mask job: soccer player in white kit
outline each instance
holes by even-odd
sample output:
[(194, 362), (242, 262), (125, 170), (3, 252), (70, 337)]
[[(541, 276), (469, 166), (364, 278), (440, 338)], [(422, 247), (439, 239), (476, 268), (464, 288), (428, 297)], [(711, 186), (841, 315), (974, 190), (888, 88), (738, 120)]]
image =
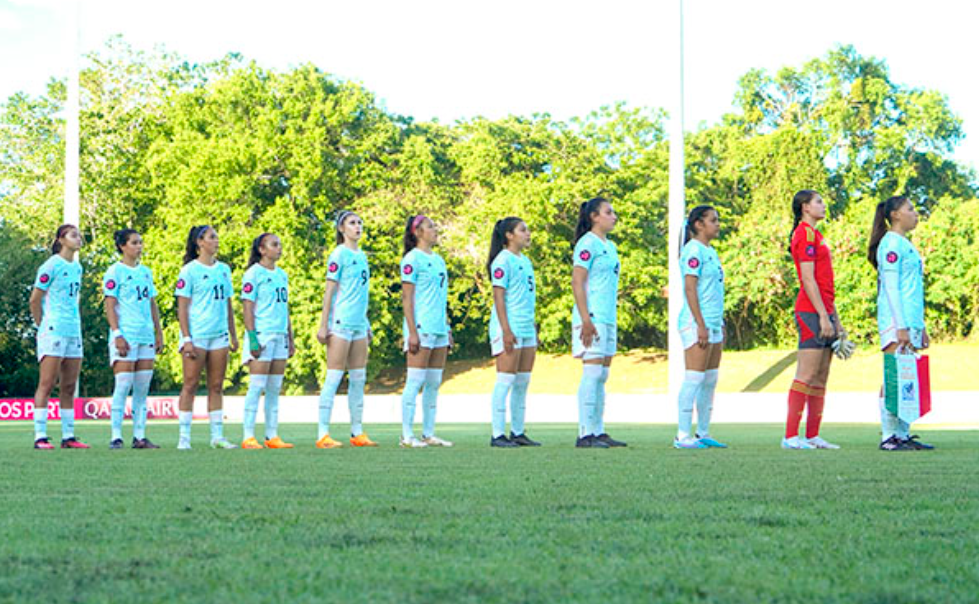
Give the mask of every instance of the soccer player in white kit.
[(574, 301), (572, 317), (572, 355), (583, 360), (583, 372), (578, 392), (579, 420), (579, 432), (575, 447), (584, 448), (624, 447), (626, 443), (611, 438), (604, 430), (605, 386), (608, 379), (610, 366), (617, 347), (617, 299), (620, 264), (616, 246), (607, 236), (616, 226), (617, 217), (609, 201), (599, 196), (581, 204), (575, 235), (572, 282)]
[(191, 448), (191, 428), (194, 400), (202, 370), (207, 369), (207, 390), (211, 448), (232, 449), (237, 447), (223, 436), (223, 383), (227, 368), (229, 351), (236, 351), (238, 347), (232, 304), (233, 293), (230, 267), (215, 258), (219, 248), (218, 236), (213, 226), (203, 225), (191, 228), (187, 240), (183, 267), (180, 272), (175, 290), (178, 304), (178, 317), (181, 335), (179, 348), (183, 363), (183, 383), (179, 398), (179, 432), (178, 449), (186, 450)]
[[(715, 209), (707, 204), (694, 207), (686, 220), (681, 241), (680, 266), (684, 279), (684, 296), (678, 324), (685, 357), (685, 378), (678, 397), (679, 416), (677, 436), (674, 440), (674, 447), (679, 449), (726, 448), (723, 444), (709, 436), (709, 427), (715, 389), (717, 384), (724, 337), (724, 273), (717, 253), (710, 242), (720, 234), (719, 215)], [(695, 435), (691, 429), (695, 404), (697, 412), (697, 429)]]
[(132, 391), (133, 449), (155, 449), (160, 448), (145, 436), (147, 417), (147, 399), (154, 370), (155, 356), (162, 351), (164, 341), (156, 299), (157, 294), (151, 270), (142, 263), (143, 241), (137, 230), (128, 228), (116, 231), (114, 235), (115, 244), (122, 257), (105, 272), (102, 284), (106, 317), (110, 329), (108, 341), (109, 362), (114, 374), (114, 386), (110, 416), (111, 432), (109, 449), (123, 449), (122, 429), (127, 397)]
[[(925, 324), (923, 276), (923, 260), (908, 235), (917, 225), (918, 216), (912, 203), (905, 197), (895, 196), (877, 204), (867, 258), (878, 272), (877, 316), (881, 350), (887, 355), (902, 351), (910, 352), (928, 348), (930, 343)], [(881, 451), (932, 450), (934, 446), (920, 441), (917, 435), (910, 435), (910, 425), (885, 409), (883, 387), (879, 401), (882, 431)]]
[[(541, 446), (526, 436), (524, 426), (527, 392), (536, 355), (537, 337), (535, 318), (536, 286), (533, 265), (524, 253), (531, 241), (530, 232), (525, 222), (517, 217), (508, 217), (495, 222), (487, 266), (492, 285), (493, 304), (489, 327), (489, 335), (492, 355), (496, 358), (497, 377), (492, 397), (492, 430), (491, 447)], [(511, 418), (511, 430), (509, 439), (505, 434), (507, 394), (510, 398)]]
[[(280, 237), (270, 233), (262, 233), (253, 240), (247, 267), (242, 282), (243, 319), (246, 331), (246, 344), (242, 353), (242, 362), (249, 367), (250, 375), (244, 406), (242, 449), (290, 449), (294, 446), (278, 436), (278, 404), (287, 360), (295, 353), (288, 303), (288, 276), (277, 264), (283, 252)], [(259, 400), (264, 392), (265, 399), (265, 434), (264, 447), (254, 435)]]
[(59, 227), (51, 247), (52, 255), (38, 269), (30, 299), (30, 310), (37, 332), (37, 357), (40, 365), (39, 380), (34, 399), (35, 449), (54, 449), (47, 435), (48, 404), (51, 392), (57, 382), (59, 388), (62, 436), (61, 449), (86, 449), (90, 447), (76, 438), (74, 432), (74, 394), (83, 356), (79, 303), (82, 269), (75, 256), (83, 242), (77, 226), (66, 224)]
[(370, 270), (366, 255), (358, 246), (363, 233), (363, 220), (353, 211), (342, 211), (338, 214), (335, 228), (337, 245), (327, 260), (326, 285), (317, 340), (327, 346), (327, 374), (320, 393), (317, 448), (328, 449), (341, 447), (342, 443), (330, 436), (330, 420), (335, 396), (346, 371), (348, 375), (348, 402), (350, 417), (350, 445), (356, 447), (377, 447), (364, 431), (362, 425), (366, 368), (371, 331), (367, 316), (369, 302)]
[[(417, 448), (429, 446), (452, 447), (453, 443), (436, 436), (434, 432), (438, 393), (448, 352), (453, 343), (451, 331), (447, 317), (447, 301), (448, 279), (445, 261), (432, 250), (438, 241), (438, 232), (435, 223), (423, 214), (408, 218), (404, 235), (404, 254), (400, 265), (402, 285), (402, 299), (404, 314), (403, 335), (407, 364), (407, 374), (402, 399), (403, 428), (400, 446), (406, 448)], [(423, 416), (422, 439), (414, 437), (413, 425), (417, 394), (424, 388), (422, 395)]]

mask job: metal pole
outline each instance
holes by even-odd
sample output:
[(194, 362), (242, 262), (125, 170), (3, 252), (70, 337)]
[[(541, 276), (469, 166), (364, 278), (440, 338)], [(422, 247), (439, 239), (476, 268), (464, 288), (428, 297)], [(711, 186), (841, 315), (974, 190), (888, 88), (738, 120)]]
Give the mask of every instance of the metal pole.
[(670, 119), (668, 230), (668, 240), (669, 276), (668, 291), (669, 295), (668, 352), (668, 388), (671, 400), (676, 401), (683, 380), (684, 368), (683, 350), (677, 327), (678, 317), (682, 307), (683, 285), (679, 267), (678, 239), (681, 231), (685, 213), (684, 107), (684, 33), (683, 0), (677, 0), (678, 52), (676, 64), (676, 93)]
[(69, 4), (69, 49), (67, 89), (67, 97), (65, 109), (65, 139), (64, 202), (64, 223), (78, 225), (80, 216), (79, 199), (79, 121), (80, 99), (79, 72), (80, 47), (79, 20), (80, 0), (73, 0)]

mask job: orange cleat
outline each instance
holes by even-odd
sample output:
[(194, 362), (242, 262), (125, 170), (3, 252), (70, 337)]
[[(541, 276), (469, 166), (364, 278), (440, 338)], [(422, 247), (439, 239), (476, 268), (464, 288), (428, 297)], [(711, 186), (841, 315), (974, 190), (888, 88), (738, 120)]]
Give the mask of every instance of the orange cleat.
[(376, 447), (379, 445), (377, 443), (369, 439), (365, 432), (358, 435), (350, 438), (350, 442), (351, 446), (356, 447)]
[(259, 443), (255, 437), (251, 437), (244, 440), (241, 444), (241, 449), (251, 449), (251, 450), (264, 448), (261, 443)]
[(316, 448), (325, 449), (329, 449), (338, 448), (342, 447), (342, 443), (333, 439), (327, 434), (320, 439), (316, 442)]
[(275, 438), (270, 439), (266, 439), (265, 444), (267, 448), (272, 449), (289, 449), (294, 448), (293, 444), (285, 442), (278, 436), (273, 437)]

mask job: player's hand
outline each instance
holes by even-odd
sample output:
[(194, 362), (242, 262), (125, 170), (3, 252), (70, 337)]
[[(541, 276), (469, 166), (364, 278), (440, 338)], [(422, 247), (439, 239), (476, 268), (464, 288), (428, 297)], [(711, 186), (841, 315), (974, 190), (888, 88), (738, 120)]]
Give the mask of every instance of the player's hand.
[(453, 350), (455, 344), (454, 339), (454, 338), (451, 331), (449, 331), (447, 335), (448, 339), (448, 351), (450, 354)]
[(819, 321), (820, 329), (819, 338), (825, 340), (833, 339), (837, 334), (836, 329), (828, 315), (821, 315)]
[(319, 343), (323, 345), (326, 345), (328, 341), (328, 331), (326, 327), (321, 327), (316, 334), (316, 338)]
[(515, 348), (517, 339), (510, 329), (503, 333), (503, 343), (504, 349), (507, 354), (512, 353)]
[(232, 352), (236, 352), (239, 347), (239, 343), (236, 334), (231, 334), (229, 345), (229, 350)]
[(183, 355), (192, 360), (197, 360), (197, 355), (196, 348), (194, 347), (192, 342), (187, 342), (183, 344), (180, 351)]
[(115, 344), (119, 355), (123, 357), (127, 356), (130, 350), (130, 346), (123, 336), (120, 335), (115, 338)]
[(597, 329), (591, 321), (582, 322), (581, 334), (580, 336), (582, 343), (586, 349), (591, 347), (592, 343), (599, 340)]
[(157, 333), (155, 338), (155, 342), (154, 347), (156, 353), (159, 354), (163, 351), (164, 345), (165, 344), (163, 336), (161, 333)]
[(709, 333), (706, 327), (698, 324), (697, 331), (697, 343), (699, 347), (703, 349), (707, 347), (709, 343)]
[(922, 335), (922, 349), (926, 349), (930, 347), (930, 339), (928, 335), (927, 330), (923, 330)]
[(295, 354), (296, 350), (295, 343), (293, 338), (290, 334), (288, 337), (287, 335), (288, 341), (288, 355), (291, 359)]
[(416, 331), (409, 334), (408, 341), (408, 352), (413, 355), (418, 353), (420, 346), (420, 339)]
[(912, 351), (915, 349), (911, 343), (909, 329), (897, 329), (897, 346), (899, 351), (902, 350)]

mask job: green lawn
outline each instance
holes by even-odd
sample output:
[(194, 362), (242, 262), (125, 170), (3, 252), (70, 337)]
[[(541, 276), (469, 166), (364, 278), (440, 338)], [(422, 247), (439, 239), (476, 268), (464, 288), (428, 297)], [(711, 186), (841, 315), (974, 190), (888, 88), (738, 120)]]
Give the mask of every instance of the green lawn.
[[(979, 450), (975, 432), (926, 432), (935, 452), (884, 453), (876, 450), (876, 427), (830, 426), (823, 432), (844, 447), (841, 451), (783, 451), (777, 448), (780, 426), (717, 426), (714, 434), (732, 444), (731, 450), (676, 451), (669, 447), (671, 426), (615, 427), (612, 433), (633, 445), (622, 450), (574, 450), (572, 426), (533, 426), (530, 434), (546, 443), (541, 449), (490, 450), (486, 426), (444, 426), (439, 433), (458, 442), (452, 450), (398, 450), (395, 426), (374, 427), (370, 434), (384, 445), (376, 450), (313, 450), (313, 425), (286, 425), (282, 433), (303, 446), (293, 451), (212, 451), (205, 447), (206, 426), (195, 426), (195, 451), (175, 451), (176, 425), (150, 425), (150, 436), (168, 448), (158, 451), (107, 451), (105, 424), (82, 424), (79, 435), (98, 447), (89, 451), (31, 451), (29, 425), (0, 425), (4, 483), (0, 539), (0, 601), (83, 602), (526, 602), (864, 602), (975, 602), (979, 597)], [(240, 426), (228, 426), (229, 436), (240, 436)]]

